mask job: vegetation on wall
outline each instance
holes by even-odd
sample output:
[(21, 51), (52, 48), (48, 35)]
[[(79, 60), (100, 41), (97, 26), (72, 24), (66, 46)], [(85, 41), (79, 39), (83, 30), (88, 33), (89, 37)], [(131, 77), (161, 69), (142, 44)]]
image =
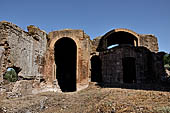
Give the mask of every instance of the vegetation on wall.
[(164, 60), (164, 64), (166, 68), (167, 67), (170, 68), (170, 54), (165, 54), (163, 60)]

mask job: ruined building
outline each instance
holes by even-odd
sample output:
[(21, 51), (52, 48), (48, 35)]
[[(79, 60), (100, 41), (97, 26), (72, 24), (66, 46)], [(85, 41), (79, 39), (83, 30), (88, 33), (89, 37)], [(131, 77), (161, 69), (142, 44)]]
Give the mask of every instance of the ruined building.
[(18, 75), (20, 77), (24, 79), (40, 79), (40, 83), (43, 80), (47, 85), (62, 91), (77, 91), (86, 87), (87, 87), (90, 81), (94, 81), (110, 85), (114, 83), (156, 83), (160, 81), (162, 75), (164, 74), (165, 70), (164, 70), (162, 58), (164, 54), (158, 51), (158, 45), (157, 38), (153, 35), (146, 35), (138, 34), (130, 30), (126, 29), (115, 29), (107, 33), (103, 36), (95, 38), (94, 40), (90, 40), (90, 37), (82, 30), (78, 30), (66, 29), (58, 31), (54, 31), (47, 34), (43, 31), (36, 27), (31, 25), (27, 27), (28, 32), (25, 31), (13, 24), (5, 21), (1, 21), (0, 24), (0, 81), (3, 81), (3, 76), (6, 72), (8, 68), (14, 68)]

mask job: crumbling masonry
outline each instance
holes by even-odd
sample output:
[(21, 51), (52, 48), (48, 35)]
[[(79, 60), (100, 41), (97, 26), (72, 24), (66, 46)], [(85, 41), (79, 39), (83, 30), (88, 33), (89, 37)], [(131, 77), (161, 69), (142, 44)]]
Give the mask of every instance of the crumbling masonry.
[(157, 38), (153, 35), (144, 35), (138, 34), (130, 30), (126, 29), (115, 29), (107, 33), (103, 36), (95, 38), (94, 40), (90, 40), (90, 37), (82, 30), (78, 30), (66, 29), (58, 31), (54, 31), (47, 34), (43, 31), (36, 27), (31, 25), (27, 27), (28, 32), (24, 31), (17, 26), (11, 23), (4, 21), (0, 22), (0, 81), (3, 81), (3, 76), (6, 72), (9, 67), (14, 68), (18, 75), (20, 77), (24, 79), (39, 79), (44, 81), (47, 85), (57, 89), (59, 91), (67, 92), (68, 91), (77, 91), (86, 87), (87, 87), (90, 81), (94, 81), (109, 85), (117, 83), (157, 83), (161, 80), (161, 76), (165, 74), (165, 71), (163, 65), (163, 60), (162, 60), (164, 53), (158, 52), (158, 47)]

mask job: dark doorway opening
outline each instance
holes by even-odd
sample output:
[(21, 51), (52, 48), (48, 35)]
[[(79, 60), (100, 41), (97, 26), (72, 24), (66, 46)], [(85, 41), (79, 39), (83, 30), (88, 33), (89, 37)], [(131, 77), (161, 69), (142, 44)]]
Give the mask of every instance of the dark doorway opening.
[(92, 56), (91, 61), (91, 81), (94, 82), (100, 82), (98, 83), (102, 82), (102, 78), (101, 69), (101, 61), (99, 57), (100, 56), (94, 55), (96, 56)]
[(58, 81), (58, 83), (62, 92), (71, 92), (76, 91), (76, 66), (77, 52), (77, 48), (76, 44), (72, 39), (68, 38), (60, 38), (55, 44), (55, 55), (56, 71), (56, 78)]
[(123, 63), (123, 82), (126, 83), (136, 83), (136, 69), (135, 62), (135, 58), (131, 57), (125, 57), (125, 59), (124, 57), (122, 61)]

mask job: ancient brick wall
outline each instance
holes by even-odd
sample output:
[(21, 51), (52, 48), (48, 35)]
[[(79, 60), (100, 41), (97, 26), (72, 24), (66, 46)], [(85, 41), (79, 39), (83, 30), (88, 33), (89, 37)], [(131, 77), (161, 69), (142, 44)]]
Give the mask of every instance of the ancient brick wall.
[(2, 49), (3, 47), (5, 51), (4, 52), (2, 61), (1, 59), (2, 64), (1, 62), (2, 65), (0, 69), (1, 73), (1, 76), (5, 73), (8, 67), (13, 67), (17, 68), (19, 72), (18, 75), (23, 77), (28, 78), (42, 75), (43, 73), (42, 69), (43, 67), (43, 63), (44, 55), (46, 51), (47, 37), (46, 33), (40, 30), (40, 29), (33, 26), (29, 26), (28, 28), (28, 32), (22, 30), (22, 29), (15, 25), (11, 23), (3, 21), (4, 22), (0, 22), (0, 45)]
[[(43, 31), (36, 27), (31, 25), (27, 27), (28, 32), (23, 30), (14, 24), (4, 21), (0, 22), (0, 82), (1, 82), (5, 73), (9, 67), (15, 68), (19, 76), (26, 78), (30, 78), (41, 77), (45, 79), (46, 83), (50, 83), (48, 85), (60, 89), (58, 81), (56, 76), (57, 70), (56, 59), (55, 55), (60, 54), (55, 49), (55, 44), (61, 39), (66, 38), (70, 40), (75, 43), (76, 49), (76, 64), (76, 90), (79, 90), (88, 86), (90, 74), (91, 65), (90, 58), (93, 56), (97, 56), (101, 62), (101, 66), (102, 80), (104, 84), (120, 83), (124, 83), (124, 73), (123, 58), (133, 58), (135, 63), (135, 74), (137, 83), (146, 83), (157, 82), (161, 79), (161, 75), (165, 75), (165, 70), (163, 66), (163, 61), (162, 59), (164, 54), (158, 52), (158, 45), (157, 38), (152, 35), (141, 35), (127, 29), (116, 29), (111, 31), (107, 33), (102, 37), (98, 37), (91, 41), (89, 36), (85, 34), (83, 30), (79, 30), (65, 29), (63, 30), (50, 32), (48, 35)], [(121, 37), (130, 38), (129, 35), (133, 37), (134, 44), (131, 43), (132, 39), (128, 42), (120, 40), (119, 46), (108, 49), (107, 46), (108, 37), (111, 39), (113, 35), (110, 35), (118, 32), (129, 34)], [(68, 52), (67, 48), (73, 48), (67, 46), (64, 52)], [(69, 50), (68, 59), (72, 53)], [(115, 35), (114, 39), (117, 40), (117, 36)], [(63, 43), (63, 45), (68, 44), (70, 43)]]
[(91, 53), (94, 54), (97, 52), (96, 50), (99, 45), (101, 37), (101, 36), (94, 38), (91, 42), (91, 49), (92, 49)]
[[(2, 68), (2, 60), (4, 55), (4, 51), (5, 51), (3, 47), (0, 46), (0, 69)], [(0, 71), (0, 82), (4, 81), (3, 80), (3, 76), (1, 76), (2, 74), (1, 69)]]
[[(90, 69), (90, 53), (91, 49), (90, 38), (89, 36), (85, 34), (83, 30), (78, 30), (64, 29), (66, 30), (54, 31), (49, 33), (48, 36), (50, 40), (49, 41), (48, 50), (46, 56), (45, 75), (46, 76), (45, 78), (49, 81), (47, 82), (51, 83), (54, 81), (56, 81), (56, 74), (55, 70), (56, 70), (55, 58), (54, 53), (55, 53), (54, 49), (55, 47), (55, 43), (59, 40), (66, 37), (72, 39), (76, 44), (77, 50), (77, 54), (76, 71), (76, 82), (77, 90), (79, 90), (83, 88), (83, 87), (87, 87), (89, 81)], [(50, 62), (50, 63), (47, 62), (51, 61)]]
[(118, 82), (119, 83), (123, 83), (123, 68), (122, 61), (123, 57), (134, 57), (135, 59), (136, 55), (133, 49), (134, 48), (126, 47), (122, 47), (118, 46), (118, 47), (113, 48), (106, 51), (100, 52), (100, 57), (102, 61), (102, 77), (104, 84), (110, 84)]
[(158, 52), (159, 51), (157, 38), (153, 35), (149, 35), (145, 34), (147, 35), (143, 34), (138, 35), (140, 36), (139, 42), (139, 46), (143, 46), (147, 48), (151, 51), (154, 52)]
[[(160, 60), (158, 60), (157, 55), (159, 54), (151, 53), (147, 48), (143, 47), (139, 47), (125, 46), (117, 46), (106, 51), (100, 52), (100, 56), (102, 63), (102, 76), (104, 84), (106, 84), (110, 85), (114, 83), (123, 83), (123, 66), (122, 59), (127, 57), (131, 57), (135, 59), (136, 78), (136, 82), (139, 83), (151, 83), (160, 81), (160, 76), (164, 73), (164, 69), (161, 61), (162, 61), (160, 57), (159, 56)], [(159, 67), (158, 65), (159, 63)], [(156, 64), (156, 68), (155, 66)]]

